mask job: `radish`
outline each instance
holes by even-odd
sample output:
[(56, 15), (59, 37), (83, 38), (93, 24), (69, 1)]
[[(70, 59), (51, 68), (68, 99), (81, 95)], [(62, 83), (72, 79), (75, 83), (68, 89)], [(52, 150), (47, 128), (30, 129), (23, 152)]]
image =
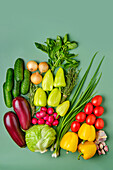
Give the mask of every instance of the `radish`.
[(39, 120), (41, 118), (40, 113), (41, 112), (37, 112), (36, 115), (36, 116)]
[(37, 124), (38, 122), (39, 121), (35, 118), (32, 118), (32, 124)]
[(54, 120), (52, 124), (53, 126), (57, 126), (59, 123), (60, 122), (56, 119), (57, 120)]
[(38, 122), (39, 125), (44, 124), (45, 124), (45, 123), (44, 119), (39, 119)]
[(48, 120), (49, 115), (47, 113), (46, 116), (42, 119), (47, 120)]
[(47, 121), (46, 122), (45, 124), (49, 125), (50, 127), (51, 125), (51, 123)]
[(54, 117), (53, 116), (49, 116), (48, 118), (48, 122), (51, 123), (53, 123), (54, 119)]
[[(53, 113), (54, 119), (59, 119), (59, 117), (57, 113), (55, 112)], [(58, 116), (58, 117), (57, 118), (57, 116)]]
[(39, 117), (43, 117), (42, 118), (46, 116), (46, 112), (44, 111), (40, 111), (39, 115), (41, 116)]
[(53, 108), (48, 108), (47, 113), (49, 114), (53, 114), (54, 110)]
[(46, 113), (48, 109), (45, 107), (41, 107), (40, 111), (45, 111)]

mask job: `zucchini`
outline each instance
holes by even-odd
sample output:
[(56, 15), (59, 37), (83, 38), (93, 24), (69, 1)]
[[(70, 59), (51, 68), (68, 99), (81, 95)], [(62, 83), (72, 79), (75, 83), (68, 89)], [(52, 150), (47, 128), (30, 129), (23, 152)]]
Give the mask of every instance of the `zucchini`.
[(14, 77), (14, 70), (11, 68), (10, 67), (7, 71), (6, 76), (6, 86), (5, 84), (7, 91), (11, 91), (13, 89)]
[(23, 79), (24, 63), (23, 59), (19, 58), (15, 61), (14, 68), (14, 76), (15, 80), (21, 82)]
[(13, 96), (16, 97), (20, 95), (20, 85), (21, 85), (19, 81), (16, 81), (14, 78), (14, 87), (12, 91)]
[(24, 95), (28, 93), (30, 85), (30, 71), (26, 69), (25, 71), (24, 69), (24, 79), (21, 84), (21, 94), (22, 94)]
[(3, 89), (4, 101), (7, 107), (10, 108), (12, 107), (12, 100), (13, 100), (11, 91), (7, 91), (6, 87), (6, 83), (3, 84)]

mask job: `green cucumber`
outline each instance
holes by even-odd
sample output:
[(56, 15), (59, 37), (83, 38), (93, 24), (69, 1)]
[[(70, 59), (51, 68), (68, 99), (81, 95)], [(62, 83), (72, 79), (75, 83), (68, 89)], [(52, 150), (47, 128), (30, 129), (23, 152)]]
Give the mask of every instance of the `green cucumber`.
[(11, 91), (13, 89), (14, 77), (14, 70), (11, 68), (10, 67), (7, 71), (6, 76), (6, 86), (5, 84), (7, 91)]
[(7, 91), (6, 87), (6, 83), (3, 84), (3, 89), (4, 101), (7, 107), (10, 108), (12, 107), (12, 102), (13, 98), (12, 100), (12, 95), (11, 91)]
[(18, 80), (17, 82), (14, 78), (14, 87), (12, 91), (13, 96), (16, 97), (20, 95), (20, 86), (21, 84)]
[(29, 70), (25, 69), (27, 70), (24, 70), (24, 79), (21, 84), (21, 94), (25, 95), (26, 94), (28, 93), (30, 85), (30, 74)]
[(14, 68), (14, 76), (15, 80), (21, 82), (23, 79), (24, 66), (24, 62), (23, 59), (19, 58), (15, 61)]

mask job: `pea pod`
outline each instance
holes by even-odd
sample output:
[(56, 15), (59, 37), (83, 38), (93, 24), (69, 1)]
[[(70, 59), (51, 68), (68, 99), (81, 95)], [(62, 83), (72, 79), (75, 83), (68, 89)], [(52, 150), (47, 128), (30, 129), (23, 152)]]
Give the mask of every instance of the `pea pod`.
[(57, 72), (55, 77), (54, 86), (55, 87), (65, 87), (66, 85), (64, 73), (63, 69), (60, 67)]
[(34, 105), (37, 106), (46, 106), (47, 102), (47, 99), (46, 94), (42, 88), (38, 88), (34, 96)]
[(60, 102), (61, 98), (61, 93), (59, 89), (58, 88), (54, 88), (49, 95), (48, 100), (48, 105), (54, 107), (58, 106)]
[(50, 69), (45, 73), (45, 74), (42, 81), (42, 87), (44, 91), (51, 91), (53, 88), (53, 75)]

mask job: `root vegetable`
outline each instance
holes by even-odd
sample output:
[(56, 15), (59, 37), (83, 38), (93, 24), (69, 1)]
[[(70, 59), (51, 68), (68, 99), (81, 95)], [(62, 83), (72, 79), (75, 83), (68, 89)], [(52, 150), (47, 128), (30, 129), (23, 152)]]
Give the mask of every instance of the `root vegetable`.
[(42, 78), (41, 73), (40, 75), (38, 71), (34, 73), (31, 75), (31, 82), (36, 85), (41, 83), (42, 82)]
[(42, 62), (40, 63), (39, 64), (39, 70), (41, 74), (47, 72), (47, 71), (49, 68), (48, 64), (46, 62)]
[(38, 65), (37, 62), (33, 61), (29, 61), (27, 64), (27, 69), (32, 72), (36, 71), (38, 69)]

